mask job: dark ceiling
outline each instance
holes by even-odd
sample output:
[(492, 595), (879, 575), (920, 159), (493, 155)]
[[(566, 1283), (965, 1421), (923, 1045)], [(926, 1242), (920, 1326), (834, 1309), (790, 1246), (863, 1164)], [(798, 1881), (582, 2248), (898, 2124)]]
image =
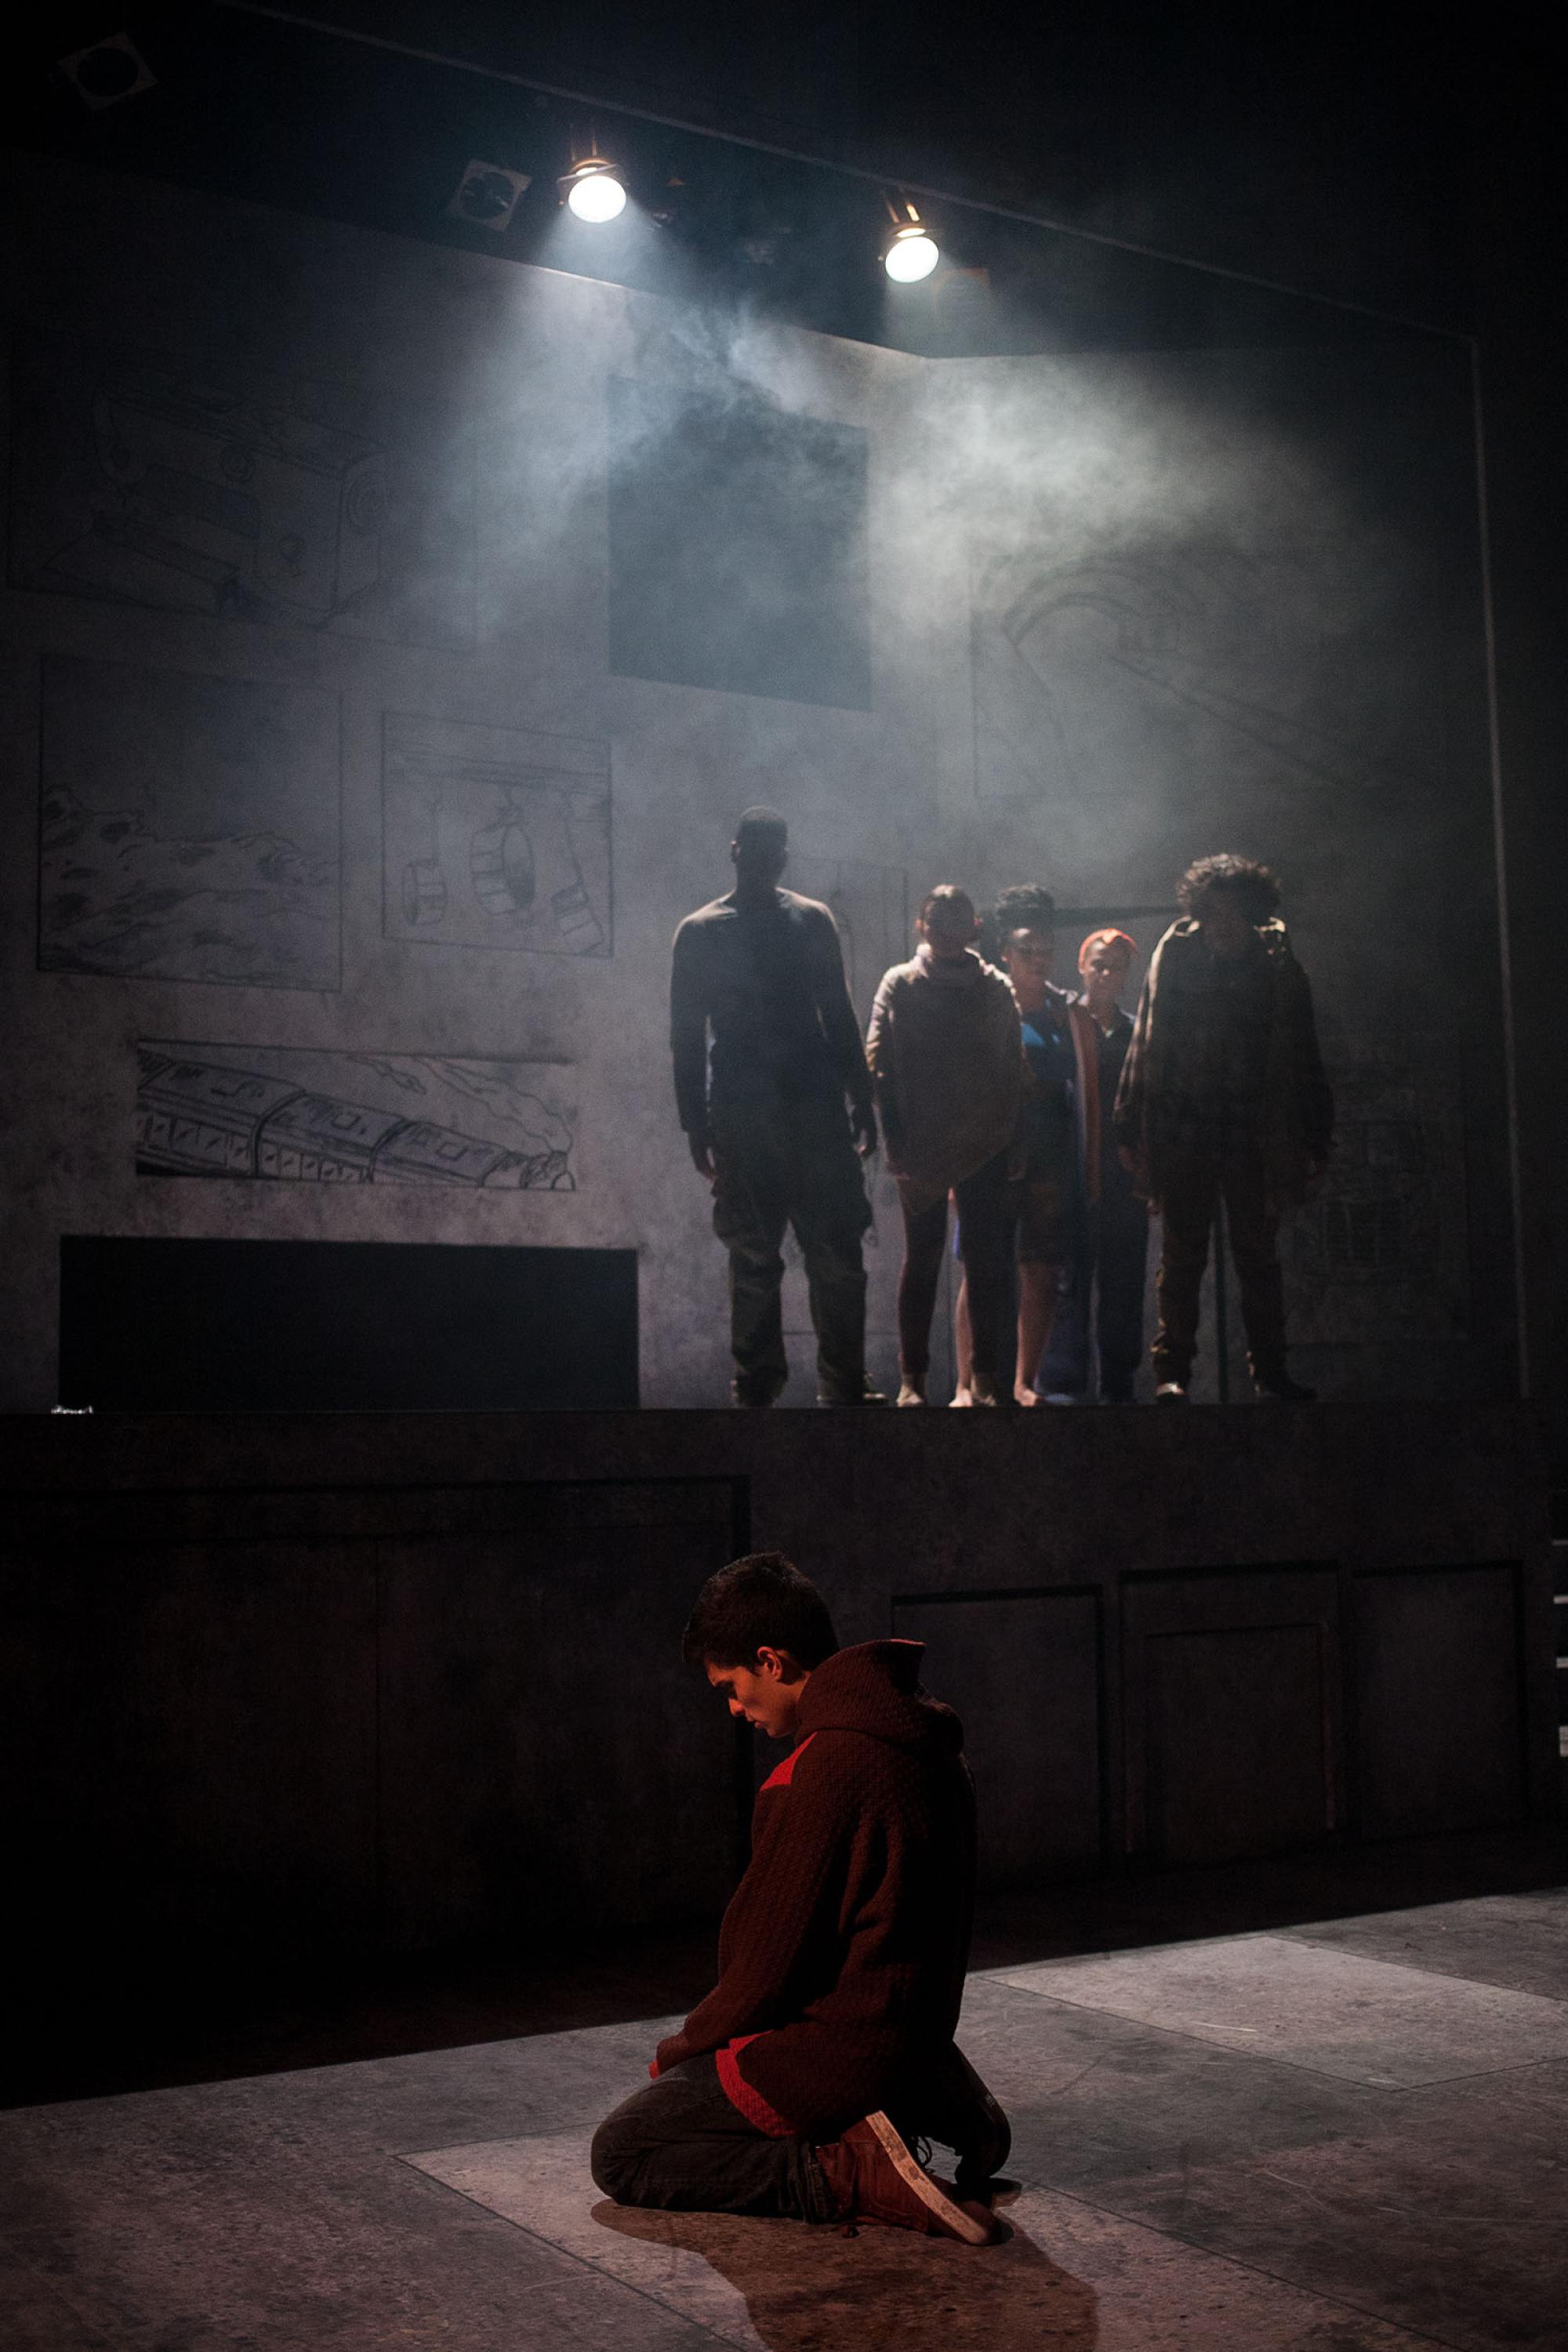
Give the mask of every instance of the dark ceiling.
[[(1475, 58), (1437, 17), (1413, 41), (1401, 16), (1372, 8), (1357, 17), (1128, 4), (1039, 17), (1022, 34), (1010, 12), (980, 7), (942, 24), (875, 0), (858, 7), (536, 11), (485, 0), (319, 0), (296, 15), (201, 0), (201, 5), (43, 12), (14, 61), (6, 103), (13, 142), (89, 164), (191, 184), (524, 261), (541, 256), (583, 272), (773, 310), (826, 331), (933, 352), (1305, 341), (1384, 331), (1346, 304), (1452, 327), (1469, 323), (1469, 194), (1478, 136)], [(576, 140), (594, 131), (625, 167), (637, 208), (623, 226), (561, 236), (555, 183)], [(879, 268), (885, 188), (908, 184), (948, 192), (927, 205), (948, 264), (932, 285), (892, 299)], [(529, 175), (531, 184), (500, 233), (446, 210), (473, 158)], [(1524, 22), (1489, 51), (1487, 87), (1549, 86)], [(58, 61), (120, 37), (128, 44), (89, 61), (86, 93)], [(1331, 306), (1268, 293), (1249, 277), (1338, 298)], [(1130, 245), (1192, 256), (1201, 269), (1152, 260)], [(1084, 236), (1028, 226), (1007, 213), (1040, 215)]]

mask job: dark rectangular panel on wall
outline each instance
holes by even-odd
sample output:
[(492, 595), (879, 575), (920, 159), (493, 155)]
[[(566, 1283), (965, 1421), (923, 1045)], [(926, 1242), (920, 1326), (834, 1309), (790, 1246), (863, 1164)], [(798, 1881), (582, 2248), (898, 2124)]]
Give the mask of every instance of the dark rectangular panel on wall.
[(871, 704), (867, 524), (867, 434), (860, 428), (785, 411), (768, 401), (616, 378), (608, 385), (609, 440), (610, 667), (624, 676), (862, 710)]
[(966, 1752), (975, 1777), (980, 1822), (980, 1882), (983, 1892), (998, 1891), (1096, 1867), (1103, 1858), (1100, 1594), (1079, 1588), (897, 1598), (893, 1605), (893, 1632), (928, 1645), (923, 1677), (934, 1696), (954, 1706), (964, 1726)]
[(1353, 1578), (1352, 1706), (1358, 1769), (1359, 1827), (1366, 1836), (1394, 1835), (1499, 1825), (1520, 1818), (1524, 1803), (1523, 1699), (1518, 1565), (1506, 1562), (1368, 1573)]
[(1173, 1864), (1207, 1862), (1285, 1851), (1315, 1843), (1341, 1826), (1337, 1579), (1331, 1569), (1261, 1567), (1256, 1570), (1129, 1579), (1122, 1592), (1129, 1849)]
[(729, 1482), (520, 1489), (516, 1532), (382, 1542), (380, 1768), (384, 1933), (399, 1948), (454, 1940), (480, 1930), (570, 1935), (574, 1930), (690, 1918), (718, 1912), (732, 1885), (739, 1825), (734, 1726), (700, 1675), (680, 1668), (680, 1633), (700, 1585), (736, 1548)]
[(0, 1562), (0, 1601), (6, 1627), (6, 1704), (0, 1711), (0, 1801), (7, 1892), (29, 1924), (29, 1950), (81, 1965), (84, 1952), (112, 1948), (121, 1980), (150, 1942), (366, 1942), (375, 1934), (375, 1592), (373, 1547), (351, 1540), (119, 1541), (7, 1549)]
[(145, 1411), (489, 1410), (635, 1407), (638, 1402), (637, 1253), (626, 1250), (66, 1235), (60, 1243), (60, 1402), (69, 1406)]

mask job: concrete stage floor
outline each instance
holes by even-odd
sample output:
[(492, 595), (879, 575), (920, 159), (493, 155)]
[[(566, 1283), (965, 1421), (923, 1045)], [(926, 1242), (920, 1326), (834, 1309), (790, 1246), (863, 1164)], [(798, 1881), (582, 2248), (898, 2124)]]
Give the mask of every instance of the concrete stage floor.
[(1010, 2240), (983, 2253), (868, 2230), (854, 2239), (791, 2223), (621, 2214), (596, 2198), (584, 2167), (592, 2124), (640, 2078), (659, 2022), (633, 2021), (363, 2062), (17, 2108), (0, 2116), (4, 2229), (0, 2344), (17, 2352), (384, 2352), (427, 2346), (447, 2352), (694, 2352), (719, 2345), (781, 2352), (1397, 2352), (1397, 2347), (1568, 2347), (1568, 1885), (990, 1969), (971, 1977), (962, 2037), (1015, 2119)]

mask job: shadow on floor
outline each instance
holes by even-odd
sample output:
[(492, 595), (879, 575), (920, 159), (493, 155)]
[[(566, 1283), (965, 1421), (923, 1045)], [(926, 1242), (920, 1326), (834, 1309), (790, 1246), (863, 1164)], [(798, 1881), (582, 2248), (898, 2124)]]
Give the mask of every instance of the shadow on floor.
[[(679, 1931), (600, 1937), (593, 1948), (339, 1956), (177, 1949), (127, 1960), (133, 1940), (37, 1958), (7, 2011), (11, 2027), (0, 2067), (0, 2108), (380, 2058), (686, 2012), (710, 1987), (716, 1924), (706, 1920)], [(973, 1956), (974, 1969), (1010, 1968), (1056, 1958), (1273, 1928), (1563, 1884), (1568, 1877), (1568, 1821), (1507, 1831), (1342, 1849), (1220, 1868), (1121, 1875), (993, 1898), (981, 1906)]]
[(1092, 2289), (1060, 2268), (1019, 2230), (994, 2248), (977, 2249), (871, 2228), (847, 2238), (838, 2230), (721, 2215), (643, 2212), (602, 2202), (592, 2210), (594, 2222), (618, 2234), (699, 2254), (742, 2296), (751, 2325), (765, 2352), (843, 2352), (897, 2346), (900, 2352), (1091, 2352), (1099, 2339), (1097, 2299)]

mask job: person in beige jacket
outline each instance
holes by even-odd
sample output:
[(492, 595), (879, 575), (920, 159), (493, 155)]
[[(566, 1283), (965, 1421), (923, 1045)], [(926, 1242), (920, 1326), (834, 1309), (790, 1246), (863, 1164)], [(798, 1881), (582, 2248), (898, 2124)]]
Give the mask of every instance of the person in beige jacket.
[(887, 971), (878, 990), (868, 1033), (868, 1055), (891, 1171), (897, 1181), (905, 1229), (905, 1253), (900, 1285), (900, 1406), (926, 1403), (931, 1326), (947, 1235), (949, 1194), (956, 1197), (973, 1338), (974, 1402), (994, 1405), (1011, 1392), (1010, 1263), (1014, 1213), (1010, 1170), (1024, 1073), (1019, 1012), (1009, 981), (973, 950), (979, 929), (973, 900), (954, 885), (942, 885), (926, 894), (917, 925), (920, 945), (913, 959)]

